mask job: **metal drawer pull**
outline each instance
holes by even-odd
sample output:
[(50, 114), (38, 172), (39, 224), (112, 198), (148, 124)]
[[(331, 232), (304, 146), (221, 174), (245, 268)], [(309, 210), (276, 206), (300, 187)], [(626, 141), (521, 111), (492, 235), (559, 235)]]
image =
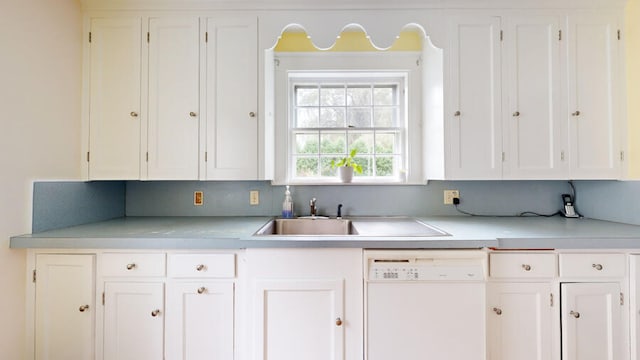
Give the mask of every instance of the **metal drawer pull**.
[(340, 317), (338, 317), (335, 322), (336, 326), (340, 326), (344, 323), (343, 322)]
[(157, 310), (153, 310), (151, 313), (152, 318), (153, 317), (157, 317), (160, 313), (160, 310), (159, 309), (155, 309)]
[(203, 264), (201, 264), (197, 266), (196, 269), (196, 270), (200, 272), (200, 271), (204, 271), (206, 270), (206, 266)]
[(198, 115), (194, 112), (190, 112), (189, 115), (191, 117), (195, 117)]
[(256, 117), (256, 113), (254, 112), (250, 112), (249, 115), (249, 117), (254, 118)]
[(460, 117), (461, 113), (460, 111), (456, 111), (454, 114), (454, 116), (458, 117), (459, 115)]
[(531, 269), (531, 266), (527, 264), (522, 264), (522, 266), (523, 270), (528, 271), (532, 270)]
[(89, 305), (83, 305), (79, 307), (79, 311), (82, 312), (84, 312), (89, 309)]
[(580, 111), (576, 111), (571, 114), (573, 116), (580, 116), (581, 112), (580, 114)]
[(138, 117), (138, 113), (133, 111), (131, 113), (130, 111), (130, 116), (133, 117)]
[(129, 263), (131, 264), (127, 264), (126, 267), (127, 270), (132, 270), (138, 266), (134, 263)]
[(501, 315), (502, 314), (502, 310), (499, 308), (495, 308), (494, 306), (493, 310), (497, 315)]
[(575, 318), (578, 319), (576, 318), (580, 318), (580, 313), (575, 311), (570, 311), (570, 313), (569, 314)]
[(520, 112), (519, 111), (515, 111), (513, 114), (513, 117), (517, 117), (520, 116)]
[(204, 287), (199, 287), (201, 288), (198, 288), (197, 292), (198, 294), (202, 294), (206, 292), (208, 290)]
[(597, 270), (599, 271), (603, 270), (603, 265), (599, 264), (592, 264), (592, 267)]

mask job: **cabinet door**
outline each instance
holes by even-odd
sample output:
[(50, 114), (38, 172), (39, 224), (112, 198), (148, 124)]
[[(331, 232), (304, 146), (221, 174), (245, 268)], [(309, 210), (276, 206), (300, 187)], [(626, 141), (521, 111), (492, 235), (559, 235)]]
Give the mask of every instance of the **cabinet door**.
[(164, 308), (163, 304), (164, 294), (164, 285), (160, 283), (113, 282), (106, 282), (104, 289), (105, 302), (104, 307), (104, 360), (124, 360), (163, 359), (163, 328)]
[(166, 323), (166, 351), (165, 358), (169, 360), (179, 359), (188, 360), (206, 359), (227, 360), (233, 360), (234, 338), (234, 284), (230, 282), (172, 282), (167, 284)]
[(448, 112), (445, 116), (445, 124), (448, 134), (447, 179), (500, 179), (502, 175), (502, 140), (501, 117), (501, 80), (500, 71), (501, 67), (500, 18), (475, 16), (454, 18), (450, 31), (451, 40), (449, 56), (450, 72)]
[(246, 249), (247, 279), (250, 287), (245, 318), (252, 322), (246, 325), (252, 331), (251, 348), (253, 352), (245, 357), (257, 360), (288, 360), (292, 359), (319, 360), (363, 360), (363, 298), (362, 249), (284, 249)]
[(560, 21), (558, 17), (539, 16), (509, 17), (504, 35), (505, 63), (505, 83), (507, 87), (505, 94), (504, 122), (505, 142), (505, 177), (518, 179), (553, 178), (566, 178), (565, 170), (568, 166), (568, 153), (566, 164), (563, 152), (567, 151), (566, 131), (563, 126), (566, 122), (561, 118), (560, 109), (561, 98), (560, 93)]
[(615, 17), (604, 14), (597, 15), (571, 15), (568, 21), (569, 30), (568, 73), (568, 89), (569, 105), (568, 112), (571, 148), (571, 178), (615, 179), (621, 177), (620, 142), (620, 114), (618, 68), (620, 68), (618, 50), (619, 42), (617, 32), (618, 27)]
[(256, 282), (257, 318), (258, 337), (256, 344), (256, 359), (265, 360), (344, 360), (343, 287), (343, 280), (281, 279), (278, 280), (261, 280)]
[(553, 310), (552, 291), (550, 283), (493, 283), (489, 285), (488, 300), (488, 336), (489, 360), (529, 360), (552, 359), (553, 321)]
[(37, 276), (35, 306), (35, 359), (59, 360), (74, 359), (92, 359), (94, 355), (94, 326), (95, 322), (94, 279), (94, 255), (48, 255), (42, 254), (36, 256), (36, 272)]
[(562, 360), (618, 360), (627, 358), (624, 351), (623, 331), (625, 331), (621, 318), (622, 306), (620, 302), (620, 285), (616, 283), (561, 283), (562, 312)]
[(148, 152), (148, 179), (198, 179), (199, 153), (199, 79), (200, 49), (199, 18), (153, 18), (149, 20), (149, 73), (148, 77), (149, 87)]
[(635, 254), (630, 256), (630, 324), (631, 322), (630, 330), (631, 360), (640, 360), (640, 255)]
[(207, 60), (206, 77), (207, 98), (206, 103), (206, 179), (241, 180), (257, 180), (258, 160), (257, 78), (258, 59), (257, 48), (257, 22), (255, 18), (235, 19), (231, 18), (207, 19), (207, 31), (206, 56)]
[(104, 179), (140, 179), (140, 168), (141, 110), (141, 19), (136, 17), (128, 18), (91, 18), (91, 38), (89, 46), (89, 78), (89, 178), (93, 180)]

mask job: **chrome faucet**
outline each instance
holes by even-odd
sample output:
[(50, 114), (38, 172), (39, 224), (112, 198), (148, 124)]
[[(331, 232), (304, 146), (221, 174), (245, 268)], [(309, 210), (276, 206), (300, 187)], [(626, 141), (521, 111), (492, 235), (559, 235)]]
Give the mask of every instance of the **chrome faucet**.
[(312, 198), (310, 201), (310, 215), (312, 216), (316, 216), (316, 210), (317, 212), (316, 205), (316, 198)]
[(343, 204), (338, 204), (337, 210), (337, 214), (336, 218), (338, 219), (342, 219), (342, 210)]

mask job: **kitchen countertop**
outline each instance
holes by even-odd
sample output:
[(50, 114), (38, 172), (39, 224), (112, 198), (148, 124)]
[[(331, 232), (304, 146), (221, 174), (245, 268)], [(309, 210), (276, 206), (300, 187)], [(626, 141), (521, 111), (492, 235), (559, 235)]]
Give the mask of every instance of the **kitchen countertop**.
[[(354, 248), (469, 248), (530, 249), (585, 249), (598, 248), (609, 249), (622, 248), (629, 249), (640, 248), (640, 226), (589, 219), (568, 219), (558, 216), (550, 218), (536, 217), (484, 217), (452, 216), (448, 217), (414, 217), (448, 234), (443, 236), (370, 236), (365, 234), (340, 236), (327, 235), (317, 236), (252, 236), (257, 231), (273, 217), (128, 217), (31, 234), (11, 237), (10, 248), (89, 249), (234, 249), (258, 247), (331, 247)], [(357, 217), (354, 222), (357, 228)]]

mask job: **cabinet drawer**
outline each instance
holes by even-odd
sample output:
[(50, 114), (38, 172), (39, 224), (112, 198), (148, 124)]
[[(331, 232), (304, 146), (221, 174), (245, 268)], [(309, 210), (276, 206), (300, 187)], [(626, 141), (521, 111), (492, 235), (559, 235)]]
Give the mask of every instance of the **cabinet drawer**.
[(587, 277), (591, 278), (608, 277), (624, 277), (626, 268), (626, 258), (624, 254), (591, 254), (586, 253), (582, 254), (560, 254), (559, 262), (560, 264), (560, 275), (563, 277)]
[(165, 276), (165, 262), (166, 256), (162, 253), (153, 254), (131, 253), (106, 253), (102, 255), (101, 267), (103, 276), (143, 277), (154, 276)]
[(556, 260), (556, 254), (551, 253), (547, 254), (535, 253), (516, 253), (502, 254), (492, 253), (490, 256), (490, 276), (494, 278), (550, 278), (555, 277), (557, 273)]
[(231, 278), (235, 277), (235, 254), (170, 254), (168, 258), (168, 273), (170, 277), (182, 278), (186, 277), (193, 278)]

